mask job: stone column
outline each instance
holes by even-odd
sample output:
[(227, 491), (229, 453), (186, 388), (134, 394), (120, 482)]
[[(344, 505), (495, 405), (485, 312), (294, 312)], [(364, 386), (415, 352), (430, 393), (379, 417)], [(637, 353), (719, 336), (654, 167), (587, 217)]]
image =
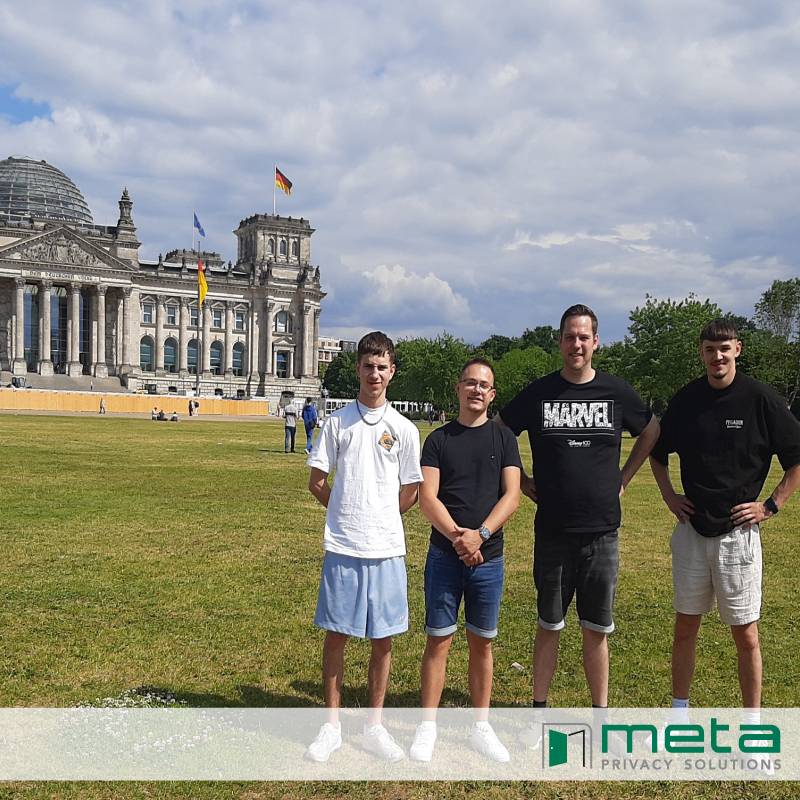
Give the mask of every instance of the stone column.
[(224, 375), (231, 377), (233, 374), (232, 364), (233, 348), (233, 319), (234, 317), (233, 302), (227, 300), (225, 314), (225, 354)]
[(132, 371), (131, 356), (130, 351), (131, 347), (130, 343), (131, 329), (130, 316), (132, 303), (131, 302), (132, 289), (126, 286), (122, 291), (122, 362), (119, 372), (121, 374), (126, 374)]
[(26, 282), (24, 278), (15, 278), (15, 316), (14, 339), (14, 359), (12, 367), (12, 371), (14, 375), (25, 375), (27, 371), (27, 367), (24, 354), (24, 336), (25, 332), (24, 319), (24, 295)]
[(316, 308), (313, 315), (314, 319), (313, 328), (313, 373), (314, 377), (318, 377), (319, 373), (319, 327), (321, 312), (321, 308)]
[(97, 318), (97, 343), (95, 353), (94, 375), (98, 377), (108, 377), (108, 370), (106, 359), (106, 293), (107, 287), (103, 285), (98, 285), (96, 290), (97, 294), (96, 298)]
[(203, 327), (202, 346), (202, 371), (204, 376), (210, 377), (210, 348), (211, 310), (205, 302), (202, 307), (202, 323)]
[(81, 376), (84, 368), (80, 362), (80, 295), (81, 285), (73, 282), (70, 286), (70, 319), (71, 323), (69, 339), (69, 347), (67, 373), (70, 376)]
[(304, 306), (303, 311), (303, 362), (301, 375), (306, 376), (313, 375), (314, 347), (314, 327), (313, 306)]
[(40, 285), (40, 301), (39, 305), (40, 313), (40, 359), (38, 367), (39, 373), (44, 376), (52, 376), (54, 371), (51, 356), (51, 295), (52, 283), (49, 281), (42, 281)]
[(189, 337), (188, 333), (189, 319), (188, 298), (180, 297), (179, 324), (179, 374), (181, 378), (188, 378), (188, 347)]
[(156, 374), (164, 375), (164, 313), (164, 298), (159, 295), (156, 299), (156, 320), (155, 343), (155, 366)]
[(273, 334), (274, 324), (275, 304), (271, 302), (266, 302), (266, 349), (265, 372), (268, 375), (274, 375)]
[(287, 375), (290, 378), (294, 378), (295, 352), (294, 348), (290, 348), (288, 352), (288, 356)]

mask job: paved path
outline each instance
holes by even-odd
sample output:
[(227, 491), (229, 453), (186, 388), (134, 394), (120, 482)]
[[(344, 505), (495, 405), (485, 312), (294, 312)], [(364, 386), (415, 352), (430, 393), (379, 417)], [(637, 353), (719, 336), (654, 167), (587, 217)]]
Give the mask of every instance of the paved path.
[[(179, 421), (191, 423), (204, 421), (219, 422), (282, 422), (282, 418), (271, 415), (201, 415), (190, 417), (185, 413), (179, 416)], [(71, 417), (100, 418), (98, 412), (80, 412), (53, 410), (32, 410), (0, 409), (0, 414), (5, 415), (30, 416), (67, 416)], [(119, 418), (150, 419), (150, 413), (129, 412), (127, 413), (106, 413), (105, 419)]]

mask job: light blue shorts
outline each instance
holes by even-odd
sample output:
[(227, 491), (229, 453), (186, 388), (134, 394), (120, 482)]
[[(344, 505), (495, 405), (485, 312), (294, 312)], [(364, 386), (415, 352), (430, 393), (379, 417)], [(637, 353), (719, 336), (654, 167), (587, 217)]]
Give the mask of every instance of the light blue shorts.
[(323, 629), (352, 636), (371, 639), (379, 639), (405, 632), (408, 626), (407, 577), (404, 556), (372, 559), (360, 558), (325, 551), (314, 624)]

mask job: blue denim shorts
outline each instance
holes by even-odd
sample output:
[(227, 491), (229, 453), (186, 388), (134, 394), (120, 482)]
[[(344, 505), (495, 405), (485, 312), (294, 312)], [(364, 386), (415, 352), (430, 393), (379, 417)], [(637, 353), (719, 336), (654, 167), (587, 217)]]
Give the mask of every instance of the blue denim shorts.
[(473, 567), (465, 567), (454, 550), (449, 552), (430, 544), (426, 563), (424, 577), (426, 608), (426, 633), (432, 636), (449, 636), (457, 630), (457, 620), (462, 597), (464, 601), (466, 628), (476, 635), (485, 638), (496, 638), (504, 576), (504, 557), (500, 556)]
[(379, 639), (405, 632), (408, 628), (407, 577), (404, 556), (384, 558), (361, 558), (325, 551), (314, 624), (322, 629), (362, 638)]

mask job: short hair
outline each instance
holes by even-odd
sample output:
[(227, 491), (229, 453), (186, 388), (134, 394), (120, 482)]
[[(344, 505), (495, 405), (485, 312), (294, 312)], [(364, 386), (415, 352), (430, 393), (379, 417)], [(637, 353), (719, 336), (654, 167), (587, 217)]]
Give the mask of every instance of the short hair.
[(704, 326), (700, 333), (699, 339), (700, 343), (707, 341), (718, 342), (739, 339), (738, 331), (733, 321), (727, 318), (718, 318), (711, 321)]
[(496, 376), (493, 364), (487, 359), (480, 357), (474, 357), (466, 362), (461, 369), (459, 374), (459, 378), (462, 378), (467, 369), (474, 365), (479, 365), (488, 368), (491, 372), (493, 381), (496, 380)]
[(306, 400), (306, 404), (310, 404), (312, 403), (312, 399), (311, 397), (307, 397)]
[(567, 319), (576, 316), (587, 316), (591, 319), (593, 335), (596, 335), (598, 330), (598, 320), (594, 311), (586, 305), (582, 304), (575, 304), (566, 309), (561, 318), (559, 329), (559, 337), (563, 336), (564, 327)]
[(362, 337), (358, 344), (357, 351), (357, 359), (359, 363), (364, 356), (373, 355), (380, 356), (387, 355), (391, 363), (395, 364), (395, 353), (393, 341), (387, 335), (380, 331), (373, 331)]

